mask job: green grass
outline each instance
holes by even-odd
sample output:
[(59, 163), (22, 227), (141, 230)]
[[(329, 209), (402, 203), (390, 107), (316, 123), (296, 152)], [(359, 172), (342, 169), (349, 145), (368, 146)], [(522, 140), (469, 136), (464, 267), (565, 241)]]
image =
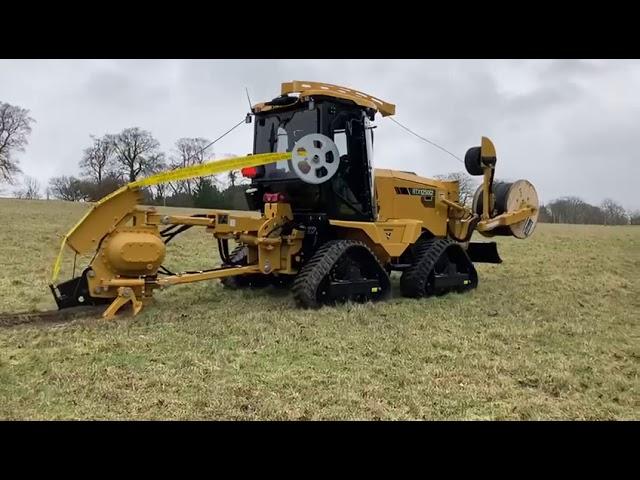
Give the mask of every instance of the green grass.
[[(289, 293), (272, 289), (229, 292), (216, 281), (174, 287), (156, 293), (154, 302), (136, 317), (124, 316), (110, 322), (90, 317), (59, 325), (21, 326), (0, 329), (0, 419), (98, 418), (103, 419), (636, 419), (640, 417), (639, 373), (640, 227), (539, 225), (532, 239), (498, 238), (503, 265), (478, 265), (480, 280), (478, 289), (470, 293), (416, 301), (399, 297), (398, 278), (394, 276), (394, 298), (388, 302), (304, 311), (296, 309)], [(54, 308), (46, 282), (61, 237), (80, 217), (86, 206), (61, 202), (1, 200), (0, 209), (3, 227), (0, 233), (0, 312)], [(177, 269), (213, 265), (218, 261), (214, 240), (195, 227), (169, 247), (167, 266)], [(70, 275), (69, 253), (63, 274)]]

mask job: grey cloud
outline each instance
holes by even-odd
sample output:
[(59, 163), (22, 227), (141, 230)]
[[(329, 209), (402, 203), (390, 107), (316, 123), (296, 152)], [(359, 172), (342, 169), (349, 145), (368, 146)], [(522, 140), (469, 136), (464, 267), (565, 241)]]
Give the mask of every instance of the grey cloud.
[(90, 76), (85, 85), (87, 98), (101, 98), (103, 104), (108, 105), (110, 109), (124, 108), (144, 108), (154, 104), (154, 102), (161, 103), (161, 99), (165, 98), (169, 93), (169, 87), (149, 85), (142, 89), (137, 85), (133, 79), (124, 72), (114, 71), (100, 71)]
[(516, 96), (508, 100), (507, 105), (509, 112), (515, 115), (524, 115), (528, 116), (534, 113), (546, 113), (548, 109), (561, 108), (567, 104), (578, 100), (582, 94), (582, 87), (572, 82), (564, 82), (560, 84), (549, 85), (539, 88), (529, 93)]
[[(37, 121), (27, 151), (20, 156), (23, 170), (45, 182), (50, 176), (77, 172), (77, 162), (92, 133), (98, 135), (137, 125), (152, 132), (168, 154), (179, 137), (198, 136), (213, 139), (242, 118), (247, 111), (246, 86), (254, 103), (278, 96), (281, 82), (293, 80), (318, 80), (352, 87), (397, 104), (397, 120), (463, 158), (466, 149), (479, 143), (482, 134), (493, 138), (498, 150), (498, 173), (503, 178), (529, 178), (535, 183), (543, 200), (572, 193), (594, 203), (611, 196), (629, 208), (640, 208), (640, 202), (632, 187), (632, 178), (638, 174), (635, 139), (640, 111), (640, 95), (636, 87), (640, 78), (640, 61), (604, 60), (341, 60), (0, 60), (0, 99), (30, 108)], [(415, 171), (426, 176), (463, 170), (461, 163), (408, 134), (387, 119), (377, 118), (375, 166)], [(248, 153), (251, 148), (252, 126), (242, 126), (216, 145), (217, 152)]]
[(568, 59), (566, 60), (553, 60), (549, 62), (548, 66), (541, 71), (541, 77), (547, 77), (551, 79), (564, 79), (579, 76), (587, 76), (598, 75), (605, 72), (613, 66), (609, 61), (602, 63), (592, 60)]

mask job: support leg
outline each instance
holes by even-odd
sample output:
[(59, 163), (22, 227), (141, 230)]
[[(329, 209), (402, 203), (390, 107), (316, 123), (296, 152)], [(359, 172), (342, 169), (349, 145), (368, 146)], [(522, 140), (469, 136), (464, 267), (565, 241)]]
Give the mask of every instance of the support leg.
[(118, 290), (118, 295), (105, 311), (103, 314), (103, 318), (110, 319), (114, 318), (118, 311), (129, 302), (131, 302), (134, 316), (138, 314), (142, 308), (143, 305), (141, 301), (137, 299), (132, 289), (128, 287), (120, 287)]

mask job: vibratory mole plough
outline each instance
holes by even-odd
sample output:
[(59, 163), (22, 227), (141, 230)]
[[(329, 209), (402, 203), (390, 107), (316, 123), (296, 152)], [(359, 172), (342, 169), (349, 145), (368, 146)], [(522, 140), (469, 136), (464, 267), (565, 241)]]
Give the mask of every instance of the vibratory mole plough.
[[(128, 184), (96, 203), (77, 225), (65, 236), (53, 273), (51, 289), (59, 309), (87, 305), (107, 304), (103, 317), (110, 318), (129, 302), (136, 314), (157, 288), (218, 278), (225, 288), (255, 288), (271, 285), (290, 288), (297, 304), (305, 309), (346, 301), (378, 301), (390, 296), (390, 272), (401, 271), (400, 290), (403, 296), (415, 298), (473, 289), (479, 284), (474, 262), (501, 262), (495, 242), (470, 242), (474, 231), (484, 236), (507, 235), (526, 239), (534, 230), (538, 215), (538, 197), (532, 184), (525, 180), (494, 185), (496, 153), (493, 143), (483, 136), (480, 146), (469, 148), (463, 161), (469, 174), (483, 177), (470, 208), (460, 203), (458, 182), (433, 180), (409, 172), (372, 168), (374, 115), (394, 116), (396, 106), (352, 89), (323, 83), (298, 81), (283, 83), (281, 95), (270, 102), (253, 105), (254, 142), (252, 155), (212, 162), (162, 173)], [(156, 184), (215, 174), (237, 168), (252, 181), (245, 192), (250, 211), (242, 212), (213, 209), (201, 214), (187, 215), (161, 214), (155, 208), (142, 206), (141, 189)], [(216, 239), (221, 261), (220, 267), (172, 274), (164, 265), (167, 243), (191, 227), (202, 228)], [(77, 278), (56, 284), (65, 247), (80, 255), (96, 253), (89, 264)]]

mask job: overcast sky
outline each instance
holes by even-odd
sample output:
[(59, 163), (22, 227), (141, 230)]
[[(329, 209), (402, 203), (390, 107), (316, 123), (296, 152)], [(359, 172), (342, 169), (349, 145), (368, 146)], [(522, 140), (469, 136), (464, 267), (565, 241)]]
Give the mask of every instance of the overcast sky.
[[(640, 175), (640, 60), (197, 60), (0, 60), (0, 100), (27, 108), (36, 119), (26, 152), (18, 155), (23, 172), (46, 183), (51, 176), (77, 174), (82, 151), (90, 142), (89, 134), (100, 135), (135, 126), (151, 131), (169, 155), (178, 137), (215, 138), (242, 119), (249, 109), (244, 88), (248, 87), (253, 103), (269, 100), (279, 94), (281, 82), (296, 80), (323, 81), (357, 89), (396, 104), (397, 120), (463, 158), (468, 147), (479, 145), (481, 136), (490, 136), (497, 148), (496, 178), (512, 179), (524, 178), (533, 182), (543, 203), (565, 195), (576, 195), (593, 204), (609, 196), (627, 208), (640, 209), (640, 199), (636, 188)], [(426, 177), (465, 169), (462, 165), (445, 153), (408, 134), (394, 123), (377, 115), (374, 166), (410, 170)], [(246, 154), (252, 150), (252, 125), (243, 125), (215, 145), (215, 154)]]

